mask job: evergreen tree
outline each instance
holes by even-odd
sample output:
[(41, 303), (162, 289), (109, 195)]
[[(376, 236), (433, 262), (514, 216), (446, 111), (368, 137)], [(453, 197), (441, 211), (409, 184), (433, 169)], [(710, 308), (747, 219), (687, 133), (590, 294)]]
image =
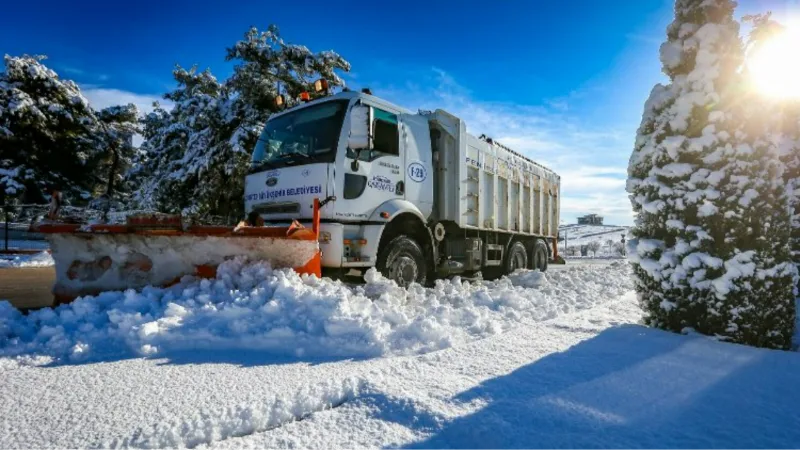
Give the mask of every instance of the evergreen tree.
[(87, 199), (91, 197), (93, 168), (90, 163), (97, 149), (92, 133), (97, 124), (94, 112), (74, 82), (60, 79), (57, 74), (42, 63), (44, 56), (29, 56), (13, 57), (6, 55), (4, 59), (4, 70), (0, 75), (0, 203), (20, 199), (26, 202), (44, 202), (51, 190), (60, 190), (73, 200)]
[[(791, 98), (771, 99), (751, 94), (751, 105), (758, 106), (759, 114), (752, 114), (752, 120), (768, 130), (771, 135), (771, 141), (777, 148), (779, 158), (783, 164), (783, 181), (789, 191), (791, 204), (792, 220), (792, 231), (791, 244), (792, 258), (796, 267), (800, 267), (800, 101)], [(752, 23), (752, 27), (748, 41), (748, 55), (752, 55), (758, 52), (769, 40), (778, 36), (786, 31), (783, 26), (771, 18), (771, 13), (744, 16), (744, 20)], [(744, 69), (745, 79), (749, 76), (749, 66), (745, 65)], [(753, 112), (752, 106), (749, 111)]]
[(131, 172), (129, 179), (138, 186), (134, 196), (137, 207), (202, 216), (212, 215), (238, 219), (243, 216), (243, 184), (249, 165), (250, 157), (258, 136), (270, 114), (278, 110), (274, 100), (279, 93), (284, 93), (288, 105), (302, 91), (310, 91), (316, 78), (325, 78), (334, 86), (344, 85), (335, 70), (349, 70), (349, 64), (335, 52), (311, 53), (306, 47), (288, 44), (279, 37), (277, 27), (271, 26), (267, 32), (260, 33), (254, 27), (227, 52), (227, 59), (237, 62), (233, 76), (224, 83), (218, 82), (208, 70), (198, 73), (195, 68), (188, 70), (179, 67), (173, 72), (179, 88), (165, 96), (176, 104), (170, 112), (158, 109), (144, 119), (144, 141), (139, 167)]
[(333, 86), (344, 86), (344, 82), (335, 71), (350, 71), (351, 65), (337, 53), (332, 51), (325, 51), (314, 54), (305, 46), (286, 43), (280, 36), (277, 26), (271, 24), (266, 31), (260, 32), (254, 26), (245, 34), (243, 39), (227, 50), (226, 60), (236, 62), (234, 73), (228, 83), (232, 89), (239, 93), (242, 101), (262, 116), (278, 111), (274, 100), (277, 95), (283, 94), (289, 107), (296, 102), (301, 92), (308, 92), (311, 96), (322, 95), (314, 92), (313, 84), (317, 79), (324, 78)]
[(213, 146), (218, 140), (220, 116), (220, 104), (223, 99), (223, 87), (208, 69), (199, 73), (195, 66), (189, 70), (177, 66), (172, 74), (179, 85), (177, 89), (164, 96), (175, 103), (170, 112), (158, 107), (144, 119), (144, 142), (141, 149), (143, 154), (136, 169), (130, 175), (133, 183), (139, 185), (134, 197), (138, 207), (188, 214), (198, 214), (209, 211), (208, 203), (224, 192), (211, 193), (211, 197), (203, 196), (209, 177), (204, 176), (212, 162), (209, 157), (218, 149)]
[(781, 181), (782, 169), (775, 161), (775, 149), (761, 129), (749, 128), (742, 103), (741, 78), (738, 69), (743, 61), (738, 24), (733, 18), (735, 3), (729, 0), (676, 0), (674, 20), (667, 29), (667, 39), (660, 50), (664, 73), (671, 79), (669, 85), (656, 85), (648, 99), (629, 167), (628, 190), (636, 217), (632, 257), (637, 291), (649, 325), (677, 331), (689, 326), (703, 333), (755, 345), (785, 348), (790, 344), (791, 330), (787, 317), (792, 299), (793, 266), (788, 261), (788, 234), (790, 230), (787, 193)]
[(718, 226), (724, 234), (724, 243), (716, 248), (717, 253), (724, 262), (725, 274), (711, 282), (717, 297), (718, 326), (725, 331), (720, 333), (736, 342), (763, 347), (790, 348), (795, 324), (795, 289), (797, 271), (792, 261), (791, 248), (792, 221), (790, 189), (784, 181), (784, 166), (780, 160), (780, 150), (769, 127), (779, 122), (764, 119), (772, 115), (754, 102), (738, 103), (733, 110), (739, 121), (735, 135), (740, 144), (724, 149), (724, 157), (728, 162), (725, 168), (726, 177), (720, 187), (722, 203)]
[[(140, 123), (140, 129), (143, 141), (140, 147), (134, 154), (131, 167), (126, 173), (124, 183), (132, 188), (132, 193), (129, 206), (134, 208), (157, 209), (158, 185), (151, 180), (163, 177), (158, 168), (159, 161), (168, 162), (167, 158), (161, 154), (171, 152), (166, 143), (164, 130), (171, 123), (172, 117), (169, 111), (161, 107), (160, 102), (153, 102), (153, 111), (141, 118)], [(180, 147), (170, 150), (174, 153), (178, 152)]]
[[(103, 203), (112, 202), (116, 199), (124, 200), (128, 193), (128, 188), (124, 183), (124, 175), (131, 169), (136, 150), (133, 144), (133, 136), (139, 132), (139, 119), (137, 107), (133, 104), (128, 105), (107, 107), (97, 113), (98, 122), (94, 135), (97, 141), (98, 148), (95, 159), (92, 164), (97, 181), (94, 188), (94, 193)], [(97, 204), (101, 208), (111, 206)]]

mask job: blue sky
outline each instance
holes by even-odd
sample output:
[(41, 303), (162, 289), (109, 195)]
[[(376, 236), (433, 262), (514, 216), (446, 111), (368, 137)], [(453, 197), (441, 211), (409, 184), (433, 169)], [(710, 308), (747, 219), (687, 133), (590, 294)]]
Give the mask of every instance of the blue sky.
[[(129, 101), (145, 107), (174, 86), (170, 73), (174, 65), (210, 67), (220, 80), (230, 75), (232, 65), (224, 61), (225, 48), (231, 46), (252, 25), (263, 29), (275, 22), (287, 41), (306, 45), (313, 51), (333, 49), (352, 62), (353, 71), (345, 78), (352, 87), (370, 86), (374, 93), (412, 109), (444, 108), (464, 118), (472, 134), (485, 133), (551, 167), (562, 175), (562, 219), (572, 224), (576, 216), (590, 212), (605, 214), (607, 223), (630, 224), (632, 219), (624, 187), (625, 171), (645, 99), (653, 85), (662, 80), (657, 49), (672, 18), (672, 0), (473, 1), (383, 2), (159, 1), (117, 2), (100, 0), (77, 2), (27, 0), (7, 4), (0, 19), (0, 52), (11, 54), (48, 54), (48, 64), (62, 76), (79, 82), (96, 108)], [(798, 4), (796, 0), (741, 0), (737, 15), (770, 10), (780, 13)]]

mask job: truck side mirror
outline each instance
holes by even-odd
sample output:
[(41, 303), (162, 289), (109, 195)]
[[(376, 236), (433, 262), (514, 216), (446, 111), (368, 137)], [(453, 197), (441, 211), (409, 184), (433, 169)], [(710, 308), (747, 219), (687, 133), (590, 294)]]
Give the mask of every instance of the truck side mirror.
[(368, 106), (361, 104), (357, 104), (352, 107), (350, 114), (350, 130), (348, 140), (348, 149), (356, 153), (350, 167), (353, 172), (357, 171), (359, 166), (359, 158), (361, 151), (371, 149), (373, 145), (372, 134), (372, 109)]
[(363, 150), (368, 150), (372, 148), (371, 112), (371, 108), (365, 105), (357, 104), (351, 109), (350, 116), (350, 130), (348, 140), (348, 148), (358, 153)]

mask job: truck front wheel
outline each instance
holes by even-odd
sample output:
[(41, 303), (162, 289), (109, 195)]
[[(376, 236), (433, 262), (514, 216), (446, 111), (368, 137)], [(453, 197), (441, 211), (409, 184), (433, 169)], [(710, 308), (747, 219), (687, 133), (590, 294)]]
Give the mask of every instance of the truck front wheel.
[(400, 235), (392, 239), (380, 249), (376, 264), (377, 269), (387, 278), (394, 280), (399, 286), (406, 287), (415, 282), (424, 285), (426, 280), (427, 272), (426, 262), (422, 250), (415, 240), (405, 235)]

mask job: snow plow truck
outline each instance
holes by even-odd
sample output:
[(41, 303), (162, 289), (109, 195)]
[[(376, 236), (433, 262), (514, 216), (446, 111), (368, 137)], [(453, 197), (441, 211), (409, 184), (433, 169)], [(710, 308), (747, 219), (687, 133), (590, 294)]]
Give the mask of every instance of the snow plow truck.
[(37, 224), (38, 231), (47, 233), (56, 266), (55, 296), (60, 302), (106, 290), (169, 285), (185, 275), (214, 276), (217, 264), (239, 255), (270, 261), (273, 267), (290, 267), (302, 273), (337, 276), (358, 275), (373, 267), (402, 286), (454, 275), (496, 277), (523, 268), (546, 270), (548, 262), (556, 258), (559, 215), (560, 177), (551, 170), (485, 136), (475, 137), (467, 133), (464, 121), (444, 110), (412, 112), (374, 96), (367, 89), (326, 95), (271, 115), (253, 152), (251, 166), (245, 182), (244, 203), (248, 218), (237, 227), (185, 225), (179, 216), (158, 214), (129, 216), (124, 224), (77, 225), (53, 221)]

